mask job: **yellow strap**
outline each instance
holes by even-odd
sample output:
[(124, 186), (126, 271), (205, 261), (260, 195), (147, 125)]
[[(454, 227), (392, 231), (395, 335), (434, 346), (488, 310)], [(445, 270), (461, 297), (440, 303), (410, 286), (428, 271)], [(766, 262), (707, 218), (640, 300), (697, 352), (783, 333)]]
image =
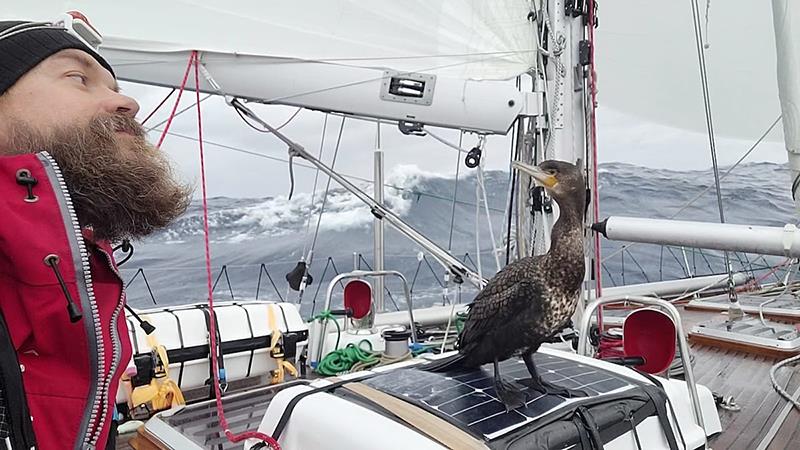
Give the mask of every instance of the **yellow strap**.
[[(280, 341), (282, 334), (277, 325), (275, 315), (273, 311), (273, 307), (280, 307), (276, 305), (268, 304), (267, 307), (267, 314), (268, 324), (271, 334), (271, 339), (270, 346), (268, 350), (268, 354), (271, 358), (273, 351)], [(277, 368), (272, 373), (272, 384), (282, 383), (285, 379), (285, 372), (287, 371), (293, 376), (297, 376), (298, 373), (295, 367), (289, 362), (285, 361), (283, 357), (275, 357)]]
[[(164, 377), (153, 378), (148, 386), (140, 386), (134, 389), (131, 395), (131, 401), (134, 407), (138, 406), (147, 402), (151, 402), (153, 410), (161, 410), (180, 405), (185, 405), (185, 399), (179, 386), (169, 377), (169, 361), (167, 351), (165, 347), (159, 343), (154, 332), (146, 336), (147, 344), (155, 351), (163, 366)], [(143, 319), (150, 321), (148, 317), (142, 316)]]
[(273, 305), (267, 303), (267, 312), (268, 326), (271, 333), (271, 343), (269, 349), (270, 353), (280, 341), (281, 333), (278, 327), (277, 327), (275, 315), (272, 309)]

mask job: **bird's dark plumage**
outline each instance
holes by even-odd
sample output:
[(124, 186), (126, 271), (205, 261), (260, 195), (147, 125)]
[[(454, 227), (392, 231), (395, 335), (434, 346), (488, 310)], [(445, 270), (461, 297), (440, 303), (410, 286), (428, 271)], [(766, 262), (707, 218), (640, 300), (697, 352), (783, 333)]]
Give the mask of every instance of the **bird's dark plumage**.
[[(560, 215), (552, 230), (550, 251), (543, 255), (522, 258), (509, 264), (494, 276), (481, 291), (470, 306), (467, 318), (458, 342), (458, 355), (428, 364), (425, 370), (440, 371), (458, 368), (469, 368), (506, 359), (517, 353), (522, 353), (535, 382), (542, 383), (535, 371), (531, 356), (539, 348), (540, 344), (560, 331), (574, 313), (584, 275), (583, 231), (586, 191), (582, 170), (575, 165), (559, 161), (545, 161), (537, 167), (525, 169), (544, 186), (559, 205)], [(502, 389), (509, 390), (508, 386), (496, 386), (499, 394)], [(496, 372), (496, 385), (503, 382)]]

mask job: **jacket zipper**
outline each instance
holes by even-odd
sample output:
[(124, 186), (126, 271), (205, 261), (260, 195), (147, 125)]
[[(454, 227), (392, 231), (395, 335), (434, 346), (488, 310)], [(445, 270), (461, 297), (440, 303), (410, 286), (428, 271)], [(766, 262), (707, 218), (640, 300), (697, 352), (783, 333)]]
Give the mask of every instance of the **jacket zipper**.
[[(105, 347), (102, 333), (101, 322), (94, 292), (89, 257), (74, 207), (61, 170), (54, 159), (46, 151), (39, 154), (47, 160), (56, 179), (59, 188), (65, 200), (65, 205), (72, 227), (72, 232), (76, 238), (87, 294), (96, 342), (97, 358), (97, 371), (94, 378), (96, 388), (94, 398), (91, 399), (91, 408), (89, 418), (83, 438), (83, 447), (91, 449), (96, 445), (96, 427), (103, 395), (105, 356)], [(85, 310), (83, 320), (86, 320)]]
[(121, 343), (118, 325), (118, 319), (124, 305), (126, 294), (124, 287), (124, 283), (119, 272), (112, 262), (111, 256), (102, 249), (98, 247), (98, 252), (102, 254), (108, 266), (117, 277), (122, 284), (122, 290), (116, 306), (111, 317), (111, 323), (110, 335), (112, 342), (112, 361), (108, 372), (103, 382), (102, 388), (103, 408), (104, 413), (100, 415), (99, 421), (92, 439), (94, 443), (99, 439), (99, 435), (105, 424), (106, 417), (105, 410), (107, 410), (111, 395), (115, 398), (116, 394), (108, 392), (113, 378), (120, 362), (121, 354)]

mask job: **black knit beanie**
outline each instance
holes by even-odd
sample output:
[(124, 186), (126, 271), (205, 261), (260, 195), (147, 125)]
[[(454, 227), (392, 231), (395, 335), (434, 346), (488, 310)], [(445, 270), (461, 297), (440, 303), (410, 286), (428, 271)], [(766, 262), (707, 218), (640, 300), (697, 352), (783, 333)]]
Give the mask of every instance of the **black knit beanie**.
[(105, 68), (114, 75), (112, 68), (102, 57), (76, 37), (61, 29), (38, 29), (21, 32), (5, 38), (2, 37), (3, 31), (26, 22), (18, 21), (0, 21), (0, 96), (12, 86), (17, 80), (34, 67), (48, 57), (64, 49), (76, 49), (81, 50), (91, 55)]

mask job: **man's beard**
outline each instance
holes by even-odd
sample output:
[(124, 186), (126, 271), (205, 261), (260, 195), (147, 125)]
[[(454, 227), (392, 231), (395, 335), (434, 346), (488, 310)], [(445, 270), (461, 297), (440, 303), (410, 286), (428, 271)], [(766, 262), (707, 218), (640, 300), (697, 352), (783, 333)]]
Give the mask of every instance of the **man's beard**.
[[(87, 126), (55, 129), (47, 136), (26, 125), (19, 123), (12, 125), (12, 147), (15, 153), (32, 153), (46, 151), (54, 158), (63, 173), (80, 225), (92, 227), (95, 238), (115, 241), (146, 236), (157, 230), (165, 227), (186, 211), (191, 199), (191, 188), (177, 181), (164, 154), (146, 141), (144, 129), (134, 119), (119, 115), (107, 115), (93, 119)], [(117, 131), (129, 132), (132, 136), (122, 137)]]

